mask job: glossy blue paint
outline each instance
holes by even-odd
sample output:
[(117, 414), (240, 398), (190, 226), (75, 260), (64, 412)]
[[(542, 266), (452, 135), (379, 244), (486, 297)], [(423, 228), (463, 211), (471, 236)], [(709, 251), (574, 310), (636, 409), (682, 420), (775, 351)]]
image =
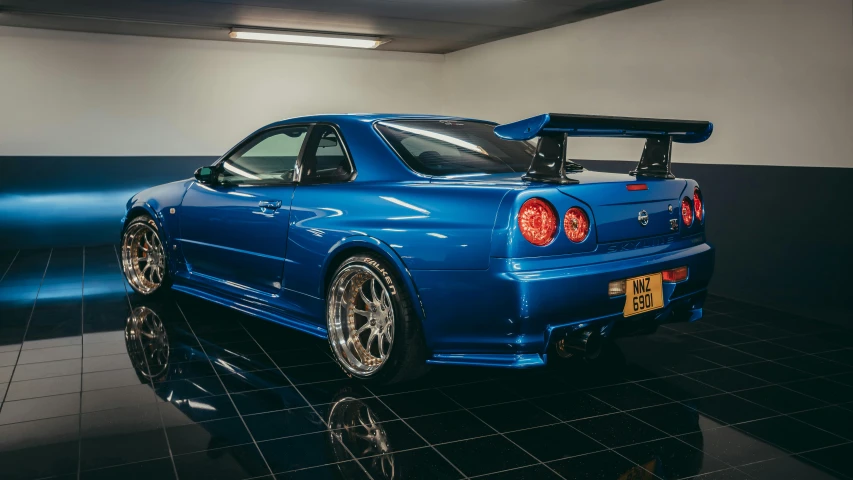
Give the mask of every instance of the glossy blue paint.
[[(522, 368), (544, 364), (555, 335), (593, 326), (608, 335), (621, 325), (641, 321), (698, 320), (713, 267), (715, 250), (705, 241), (704, 220), (687, 227), (680, 225), (680, 198), (691, 195), (697, 182), (681, 179), (636, 178), (632, 176), (586, 171), (569, 173), (578, 184), (558, 185), (522, 181), (522, 172), (428, 177), (411, 171), (373, 128), (376, 121), (409, 118), (446, 118), (391, 115), (326, 115), (292, 119), (265, 126), (255, 134), (284, 125), (333, 124), (338, 128), (356, 168), (354, 179), (343, 183), (262, 185), (231, 187), (204, 185), (191, 179), (155, 187), (133, 196), (127, 206), (129, 217), (144, 211), (156, 218), (163, 232), (176, 289), (318, 336), (326, 335), (325, 296), (328, 278), (341, 260), (360, 251), (372, 251), (392, 264), (414, 303), (422, 324), (431, 363), (465, 364)], [(546, 199), (561, 216), (571, 207), (583, 208), (593, 224), (589, 238), (578, 244), (568, 240), (560, 223), (554, 241), (540, 248), (523, 239), (516, 219), (521, 205), (532, 197)], [(622, 317), (624, 297), (608, 297), (608, 282), (680, 266), (689, 267), (689, 278), (678, 284), (664, 284), (665, 309), (629, 319)], [(639, 210), (646, 210), (650, 220), (645, 228), (636, 221)], [(626, 185), (645, 182), (648, 190), (629, 191)], [(272, 210), (261, 205), (281, 201), (281, 206)], [(671, 230), (671, 219), (677, 220), (677, 230)]]

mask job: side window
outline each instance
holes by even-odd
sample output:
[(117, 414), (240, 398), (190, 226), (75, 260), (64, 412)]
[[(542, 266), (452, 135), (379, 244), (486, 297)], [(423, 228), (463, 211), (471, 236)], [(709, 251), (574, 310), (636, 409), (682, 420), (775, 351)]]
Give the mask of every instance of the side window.
[(315, 125), (303, 155), (303, 165), (301, 183), (331, 183), (349, 180), (353, 172), (353, 168), (337, 132), (334, 128), (328, 125)]
[(254, 185), (275, 184), (292, 182), (297, 159), (308, 130), (306, 126), (298, 126), (275, 129), (261, 134), (241, 147), (219, 165), (218, 179), (221, 184), (231, 185), (250, 184)]

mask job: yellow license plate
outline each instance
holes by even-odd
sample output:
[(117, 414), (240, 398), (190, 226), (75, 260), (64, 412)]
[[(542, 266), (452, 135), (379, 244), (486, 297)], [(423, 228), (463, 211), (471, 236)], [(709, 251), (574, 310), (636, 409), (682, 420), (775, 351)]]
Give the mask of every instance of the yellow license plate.
[(631, 278), (626, 280), (626, 300), (623, 312), (624, 316), (627, 317), (662, 308), (663, 304), (662, 277), (660, 273)]

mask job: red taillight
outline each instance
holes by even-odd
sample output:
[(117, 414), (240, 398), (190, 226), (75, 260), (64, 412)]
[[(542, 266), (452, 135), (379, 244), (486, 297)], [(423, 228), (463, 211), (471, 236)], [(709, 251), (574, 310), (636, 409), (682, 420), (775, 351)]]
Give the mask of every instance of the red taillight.
[(648, 190), (648, 188), (646, 184), (627, 184), (627, 190), (630, 191), (635, 191)]
[(549, 244), (553, 239), (557, 230), (557, 218), (555, 210), (553, 206), (545, 200), (537, 198), (531, 198), (524, 203), (519, 211), (518, 220), (519, 228), (524, 238), (534, 245), (541, 246)]
[(575, 243), (581, 242), (587, 238), (590, 230), (590, 223), (587, 215), (580, 207), (572, 207), (565, 214), (563, 222), (563, 226), (568, 239)]
[(696, 188), (693, 195), (693, 203), (695, 215), (696, 220), (700, 222), (704, 219), (704, 207), (700, 190)]
[(686, 197), (682, 199), (681, 212), (683, 223), (686, 227), (692, 226), (693, 221), (693, 206), (690, 200)]
[(663, 282), (673, 283), (685, 280), (687, 278), (688, 270), (687, 266), (684, 266), (662, 271), (662, 278)]

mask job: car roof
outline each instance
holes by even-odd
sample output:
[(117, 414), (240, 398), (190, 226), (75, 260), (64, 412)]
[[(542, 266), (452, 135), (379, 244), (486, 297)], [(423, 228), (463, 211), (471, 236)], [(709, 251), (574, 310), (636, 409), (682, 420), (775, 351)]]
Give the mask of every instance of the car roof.
[(454, 120), (461, 121), (474, 121), (490, 123), (495, 123), (481, 120), (451, 116), (420, 114), (378, 113), (348, 113), (346, 114), (323, 114), (295, 117), (275, 122), (264, 127), (264, 129), (275, 126), (299, 123), (331, 123), (339, 125), (345, 124), (368, 123), (379, 121), (410, 119)]

